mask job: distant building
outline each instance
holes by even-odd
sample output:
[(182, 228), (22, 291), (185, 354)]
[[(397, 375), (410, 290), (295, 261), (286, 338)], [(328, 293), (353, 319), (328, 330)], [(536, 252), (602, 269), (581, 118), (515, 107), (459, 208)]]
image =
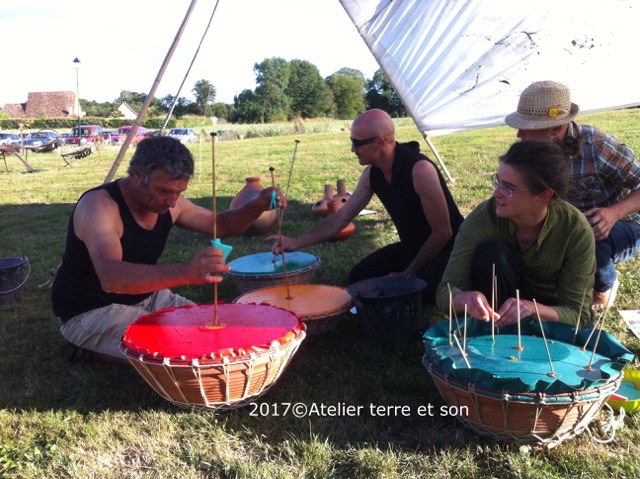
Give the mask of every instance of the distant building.
[(121, 113), (122, 117), (122, 118), (129, 119), (133, 120), (137, 118), (138, 114), (138, 112), (137, 112), (130, 107), (126, 102), (122, 102), (116, 109), (117, 110)]
[(72, 91), (64, 91), (60, 92), (30, 92), (26, 103), (12, 104), (5, 104), (2, 111), (12, 118), (53, 118), (70, 117), (77, 118), (78, 116), (75, 110), (76, 100), (76, 94)]

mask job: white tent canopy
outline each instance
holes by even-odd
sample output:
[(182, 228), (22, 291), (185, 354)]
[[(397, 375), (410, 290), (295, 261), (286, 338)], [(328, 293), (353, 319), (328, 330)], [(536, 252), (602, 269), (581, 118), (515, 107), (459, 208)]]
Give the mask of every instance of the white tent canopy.
[(583, 113), (640, 105), (640, 89), (631, 70), (639, 42), (637, 33), (640, 23), (640, 3), (624, 0), (537, 0), (533, 2), (493, 0), (339, 0), (406, 106), (424, 137), (504, 124), (504, 117), (515, 110), (520, 92), (533, 81), (550, 80), (562, 82), (570, 87), (573, 101), (580, 106)]

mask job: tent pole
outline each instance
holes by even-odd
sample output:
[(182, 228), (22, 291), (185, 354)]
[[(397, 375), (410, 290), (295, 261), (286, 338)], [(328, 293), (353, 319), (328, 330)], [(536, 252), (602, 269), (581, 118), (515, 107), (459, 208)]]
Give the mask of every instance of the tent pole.
[(440, 165), (450, 182), (455, 182), (455, 178), (452, 177), (445, 165), (439, 154), (435, 148), (435, 147), (428, 136), (426, 132), (422, 132), (423, 136), (423, 137), (432, 151), (436, 157)]
[(160, 130), (160, 135), (164, 134), (164, 132), (171, 117), (183, 86), (186, 81), (188, 76), (201, 48), (203, 42), (209, 29), (218, 6), (220, 0), (216, 0), (216, 2), (208, 23), (206, 28), (202, 36), (199, 44), (193, 56), (192, 60), (182, 81), (175, 96), (171, 106), (163, 124)]
[(192, 0), (188, 10), (167, 54), (152, 86), (134, 123), (120, 150), (118, 155), (103, 183), (111, 182), (117, 171), (122, 159), (142, 121), (142, 119), (155, 95), (155, 93), (164, 73), (177, 46), (181, 36), (184, 31), (189, 18), (198, 0)]

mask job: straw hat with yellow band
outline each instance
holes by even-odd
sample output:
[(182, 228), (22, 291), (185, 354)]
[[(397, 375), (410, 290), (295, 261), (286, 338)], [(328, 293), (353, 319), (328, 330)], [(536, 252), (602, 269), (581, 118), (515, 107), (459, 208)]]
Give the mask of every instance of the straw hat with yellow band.
[(571, 102), (570, 91), (568, 87), (560, 83), (552, 81), (541, 81), (530, 84), (521, 94), (516, 112), (510, 114), (505, 117), (506, 124), (514, 128), (526, 130), (541, 130), (551, 128), (569, 123), (579, 112), (579, 106)]

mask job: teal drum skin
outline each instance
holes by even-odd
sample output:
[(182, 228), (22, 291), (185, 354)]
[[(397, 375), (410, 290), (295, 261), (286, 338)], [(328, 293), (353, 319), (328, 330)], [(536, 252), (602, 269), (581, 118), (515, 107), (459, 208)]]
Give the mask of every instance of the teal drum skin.
[(232, 270), (227, 275), (235, 280), (242, 292), (250, 291), (261, 288), (289, 284), (307, 284), (311, 282), (316, 271), (320, 265), (320, 258), (305, 252), (288, 252), (283, 255), (275, 255), (271, 252), (265, 252), (248, 255), (236, 259), (228, 263)]

